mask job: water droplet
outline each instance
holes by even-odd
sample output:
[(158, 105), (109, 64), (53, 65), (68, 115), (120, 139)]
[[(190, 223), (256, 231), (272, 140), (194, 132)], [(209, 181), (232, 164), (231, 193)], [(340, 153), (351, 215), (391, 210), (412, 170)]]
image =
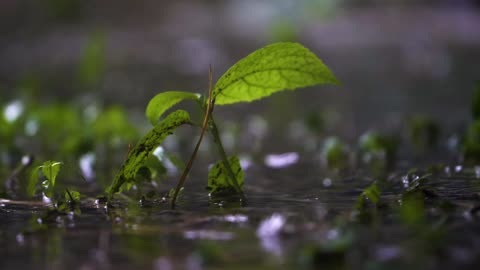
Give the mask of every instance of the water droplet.
[(235, 223), (239, 223), (246, 222), (248, 221), (248, 217), (244, 215), (239, 214), (237, 215), (227, 215), (223, 217), (223, 221), (224, 220), (228, 222)]
[(323, 186), (326, 187), (330, 187), (332, 184), (332, 180), (329, 178), (325, 178), (322, 182)]
[(10, 123), (15, 121), (16, 120), (20, 117), (24, 110), (24, 106), (22, 102), (18, 100), (16, 100), (6, 105), (6, 106), (4, 109), (4, 116), (6, 121)]
[(23, 245), (24, 243), (24, 235), (20, 233), (16, 235), (16, 240), (19, 245)]
[(476, 178), (480, 178), (480, 166), (475, 166), (474, 169), (476, 177)]
[(38, 122), (37, 120), (29, 119), (25, 124), (25, 133), (29, 136), (34, 136), (38, 132), (39, 126)]
[(79, 165), (82, 172), (83, 177), (84, 176), (86, 180), (90, 180), (94, 178), (95, 177), (95, 173), (93, 169), (94, 164), (96, 159), (96, 157), (94, 153), (88, 153), (83, 155), (82, 155), (79, 160)]
[(266, 166), (273, 168), (282, 168), (290, 166), (298, 162), (299, 158), (299, 157), (298, 153), (294, 152), (288, 152), (290, 153), (276, 154), (271, 154), (266, 156), (264, 160)]
[(252, 163), (251, 158), (249, 157), (240, 157), (240, 165), (242, 169), (242, 170), (246, 171), (247, 170), (251, 167)]
[(199, 230), (193, 231), (185, 231), (184, 233), (184, 237), (188, 239), (198, 239), (219, 240), (229, 240), (233, 239), (234, 235), (233, 233), (229, 232), (224, 232), (212, 230)]
[(262, 237), (267, 237), (276, 235), (280, 233), (280, 232), (284, 227), (286, 223), (286, 219), (283, 215), (275, 213), (272, 216), (262, 221), (259, 226), (257, 230), (257, 236)]

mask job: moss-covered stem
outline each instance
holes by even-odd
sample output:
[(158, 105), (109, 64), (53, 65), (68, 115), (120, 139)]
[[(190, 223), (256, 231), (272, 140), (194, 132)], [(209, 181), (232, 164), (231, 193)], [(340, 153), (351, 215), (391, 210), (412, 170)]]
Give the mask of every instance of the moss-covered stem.
[(241, 196), (242, 204), (246, 204), (246, 198), (242, 190), (238, 184), (234, 173), (229, 162), (228, 163), (228, 158), (220, 138), (218, 129), (212, 115), (210, 115), (209, 128), (210, 132), (213, 136), (214, 142), (217, 147), (217, 149), (220, 154), (223, 164), (227, 171), (230, 180), (230, 185), (235, 189), (237, 193)]

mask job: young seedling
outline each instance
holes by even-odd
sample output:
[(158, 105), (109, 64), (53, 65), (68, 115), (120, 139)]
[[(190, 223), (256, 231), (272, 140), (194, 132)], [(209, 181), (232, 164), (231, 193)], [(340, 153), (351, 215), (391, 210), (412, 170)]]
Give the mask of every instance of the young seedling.
[(208, 185), (211, 191), (210, 196), (224, 196), (227, 190), (235, 195), (239, 195), (243, 203), (245, 199), (242, 188), (243, 182), (243, 174), (238, 158), (234, 157), (228, 157), (223, 147), (213, 115), (213, 106), (232, 104), (242, 102), (249, 102), (267, 97), (274, 93), (284, 90), (291, 90), (321, 84), (338, 84), (339, 82), (325, 64), (312, 52), (298, 43), (281, 42), (269, 45), (254, 52), (233, 65), (213, 86), (212, 71), (209, 72), (209, 86), (208, 97), (188, 92), (172, 91), (162, 92), (150, 100), (146, 110), (146, 115), (154, 127), (143, 137), (131, 151), (107, 192), (109, 198), (119, 191), (130, 189), (135, 183), (135, 177), (138, 170), (156, 147), (179, 126), (191, 123), (189, 115), (186, 111), (179, 110), (169, 114), (162, 121), (158, 121), (165, 112), (173, 106), (183, 100), (195, 100), (204, 113), (201, 134), (189, 161), (179, 181), (172, 199), (172, 207), (174, 206), (178, 192), (183, 185), (190, 169), (193, 164), (196, 154), (206, 131), (212, 135), (222, 161), (214, 166), (209, 174)]
[[(44, 196), (58, 209), (62, 207), (65, 208), (65, 205), (60, 205), (59, 202), (61, 200), (55, 191), (56, 181), (57, 176), (61, 168), (62, 162), (52, 161), (46, 161), (41, 165), (36, 167), (32, 170), (27, 189), (28, 195), (33, 198), (37, 190), (37, 183), (40, 177), (40, 170), (45, 180), (41, 184), (41, 190)], [(80, 193), (76, 191), (67, 189), (66, 188), (64, 197), (66, 202), (70, 205), (77, 204), (80, 200)]]
[(62, 163), (54, 161), (46, 161), (41, 165), (33, 169), (29, 183), (28, 188), (28, 194), (32, 197), (35, 193), (36, 189), (36, 185), (38, 181), (39, 177), (39, 171), (41, 170), (42, 174), (46, 179), (41, 183), (43, 195), (53, 202), (55, 201), (54, 194), (55, 196), (54, 190), (57, 176), (60, 170)]

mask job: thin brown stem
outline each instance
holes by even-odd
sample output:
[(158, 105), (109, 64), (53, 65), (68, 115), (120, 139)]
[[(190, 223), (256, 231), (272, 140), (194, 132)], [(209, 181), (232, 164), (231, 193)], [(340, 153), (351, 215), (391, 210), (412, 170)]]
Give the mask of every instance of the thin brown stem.
[(190, 158), (177, 184), (172, 200), (171, 204), (172, 210), (175, 206), (175, 202), (181, 189), (192, 166), (197, 154), (199, 148), (204, 136), (206, 130), (208, 126), (209, 118), (214, 106), (213, 101), (213, 75), (211, 66), (209, 66), (209, 84), (208, 101), (207, 108), (203, 122), (201, 131), (200, 136), (198, 140)]

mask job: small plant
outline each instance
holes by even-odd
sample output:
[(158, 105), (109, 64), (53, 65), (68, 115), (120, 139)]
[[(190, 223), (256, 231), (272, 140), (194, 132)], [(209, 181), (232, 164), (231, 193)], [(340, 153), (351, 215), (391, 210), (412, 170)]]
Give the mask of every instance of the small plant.
[(28, 194), (31, 198), (36, 194), (37, 190), (37, 184), (41, 175), (44, 180), (41, 183), (41, 189), (43, 196), (47, 198), (56, 208), (60, 209), (64, 209), (66, 205), (62, 202), (65, 202), (71, 206), (80, 202), (80, 193), (76, 191), (65, 189), (64, 200), (58, 194), (56, 188), (56, 179), (59, 172), (61, 168), (62, 162), (52, 161), (45, 161), (42, 165), (35, 167), (32, 171), (27, 189)]
[(146, 110), (146, 115), (154, 127), (143, 137), (131, 151), (107, 192), (109, 198), (119, 191), (130, 189), (135, 183), (135, 177), (139, 169), (159, 144), (179, 126), (186, 124), (195, 125), (186, 111), (180, 110), (171, 113), (160, 121), (159, 120), (166, 111), (176, 104), (183, 100), (195, 100), (204, 113), (204, 118), (199, 139), (178, 183), (172, 199), (172, 207), (174, 206), (178, 193), (182, 187), (195, 158), (197, 152), (206, 130), (212, 135), (222, 160), (211, 168), (208, 179), (208, 187), (212, 197), (229, 194), (238, 195), (244, 203), (245, 199), (242, 188), (243, 182), (243, 174), (238, 157), (228, 157), (224, 150), (213, 115), (214, 105), (225, 105), (243, 102), (248, 102), (267, 97), (274, 93), (284, 90), (294, 90), (298, 88), (322, 84), (338, 84), (338, 81), (326, 65), (313, 53), (298, 43), (282, 42), (264, 47), (254, 52), (238, 62), (233, 66), (213, 85), (212, 73), (210, 68), (209, 77), (209, 87), (208, 96), (188, 92), (170, 91), (160, 93), (150, 100)]

